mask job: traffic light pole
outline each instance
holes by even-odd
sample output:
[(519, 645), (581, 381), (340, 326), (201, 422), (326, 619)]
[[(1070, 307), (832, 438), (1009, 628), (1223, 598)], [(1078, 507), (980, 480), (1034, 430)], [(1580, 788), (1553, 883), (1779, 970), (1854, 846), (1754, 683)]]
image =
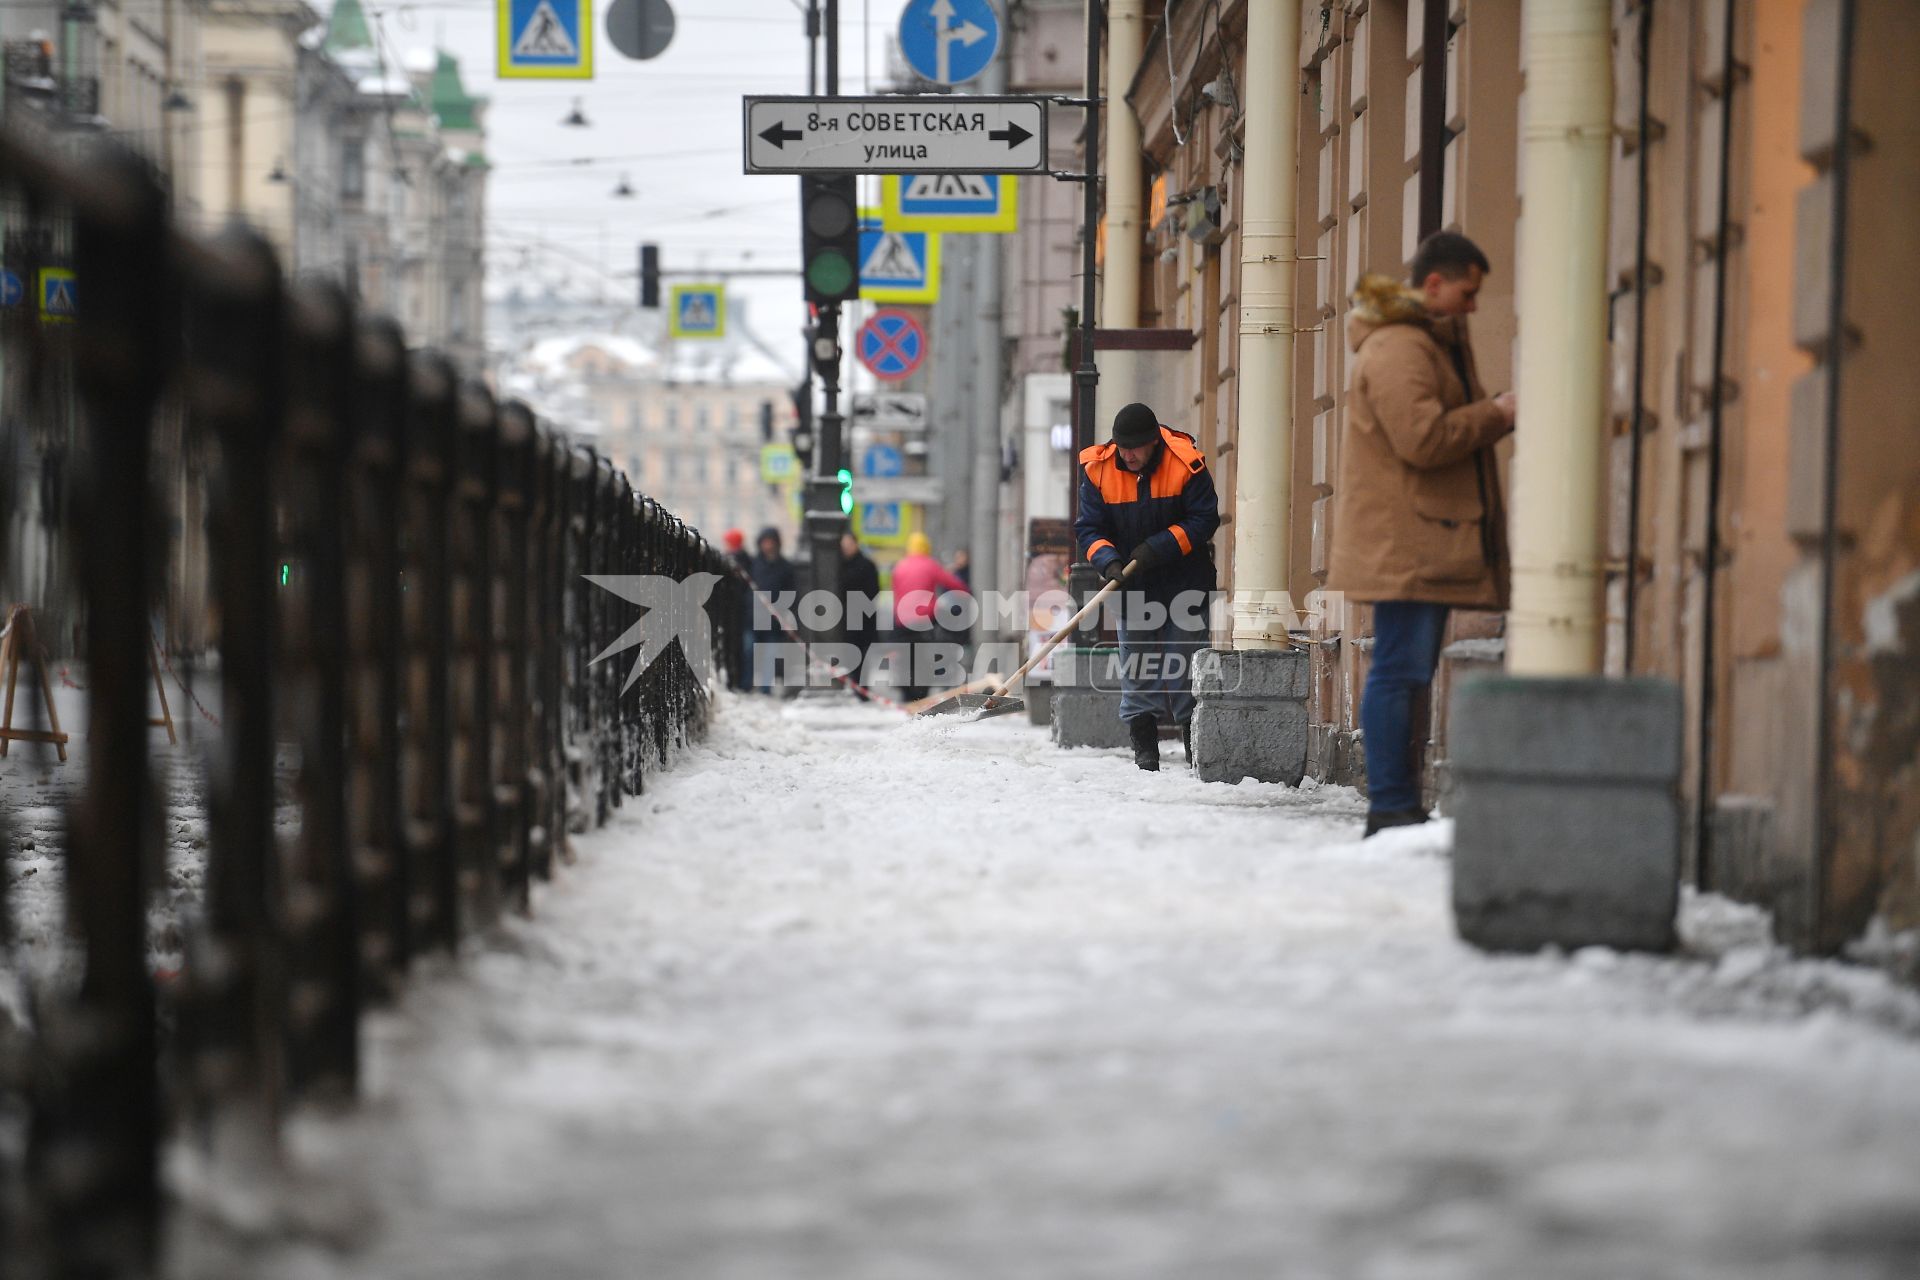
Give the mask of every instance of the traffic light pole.
[(1085, 167), (1083, 196), (1082, 293), (1078, 358), (1074, 376), (1077, 412), (1075, 462), (1069, 469), (1071, 477), (1068, 509), (1071, 514), (1077, 506), (1079, 469), (1077, 459), (1079, 451), (1095, 445), (1098, 432), (1095, 400), (1099, 376), (1094, 351), (1097, 274), (1097, 239), (1101, 204), (1099, 182), (1101, 81), (1100, 64), (1102, 6), (1089, 0), (1087, 10)]
[[(841, 589), (839, 542), (849, 523), (841, 508), (839, 472), (844, 465), (843, 418), (839, 408), (841, 355), (839, 303), (820, 305), (810, 355), (810, 365), (820, 376), (824, 400), (815, 439), (814, 468), (806, 490), (805, 531), (811, 554), (810, 589), (837, 598)], [(833, 97), (839, 95), (838, 21), (839, 0), (824, 0), (825, 94)], [(810, 639), (817, 644), (832, 644), (844, 633), (839, 625), (810, 628)]]

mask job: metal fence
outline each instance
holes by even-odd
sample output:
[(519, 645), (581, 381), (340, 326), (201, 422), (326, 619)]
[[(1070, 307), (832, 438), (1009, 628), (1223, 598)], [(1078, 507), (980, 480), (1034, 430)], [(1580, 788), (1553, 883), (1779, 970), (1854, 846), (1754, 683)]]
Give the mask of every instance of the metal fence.
[[(0, 592), (41, 608), (40, 645), (75, 652), (87, 685), (86, 725), (71, 728), (81, 788), (67, 805), (64, 865), (78, 976), (68, 983), (26, 983), (24, 1018), (1, 1018), (0, 1201), (0, 1272), (28, 1276), (144, 1276), (157, 1265), (162, 1142), (195, 1143), (215, 1157), (272, 1150), (282, 1115), (300, 1098), (349, 1097), (357, 1090), (361, 1012), (393, 993), (413, 961), (529, 906), (530, 885), (567, 855), (567, 835), (598, 824), (705, 724), (706, 689), (672, 649), (624, 694), (625, 664), (592, 662), (639, 610), (584, 583), (583, 574), (730, 575), (725, 558), (593, 452), (568, 444), (517, 403), (502, 404), (436, 354), (409, 351), (394, 324), (360, 316), (337, 286), (287, 287), (269, 245), (244, 230), (198, 242), (172, 227), (161, 186), (136, 158), (107, 150), (73, 164), (18, 136), (0, 135), (10, 229), (61, 228), (60, 234), (7, 236), (15, 278), (66, 280), (79, 305), (71, 318), (29, 296), (4, 312), (0, 565), (24, 566)], [(182, 946), (178, 977), (155, 983), (147, 912), (163, 857), (156, 834), (169, 796), (154, 783), (151, 752), (174, 750), (149, 719), (155, 686), (178, 653), (214, 675), (219, 719), (205, 771), (205, 890)], [(730, 586), (709, 599), (716, 668), (736, 679), (747, 596)]]

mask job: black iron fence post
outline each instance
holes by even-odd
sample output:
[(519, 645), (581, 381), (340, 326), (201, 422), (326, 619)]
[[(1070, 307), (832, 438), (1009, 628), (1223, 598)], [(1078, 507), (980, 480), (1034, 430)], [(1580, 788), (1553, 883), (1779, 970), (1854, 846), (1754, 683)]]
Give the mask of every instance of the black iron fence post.
[(406, 541), (403, 596), (408, 655), (406, 670), (406, 878), (415, 951), (429, 944), (452, 949), (459, 935), (458, 888), (451, 824), (453, 790), (450, 673), (452, 654), (449, 513), (454, 457), (457, 384), (451, 366), (440, 356), (424, 356), (411, 360), (407, 463)]
[(264, 238), (236, 230), (197, 266), (188, 320), (187, 398), (189, 410), (214, 442), (217, 461), (208, 486), (209, 551), (219, 618), (221, 735), (209, 778), (205, 930), (188, 952), (186, 971), (187, 1060), (192, 1089), (213, 1122), (215, 1156), (237, 1151), (255, 1159), (274, 1146), (281, 1103), (284, 990), (280, 917), (281, 887), (275, 820), (278, 537), (275, 526), (275, 476), (286, 407), (284, 305), (278, 264)]
[(291, 297), (292, 364), (282, 496), (287, 542), (280, 592), (285, 640), (288, 720), (299, 746), (300, 825), (284, 907), (288, 949), (288, 1075), (292, 1091), (349, 1098), (358, 1088), (358, 1026), (361, 1004), (356, 885), (347, 830), (347, 661), (349, 620), (346, 599), (347, 464), (355, 443), (358, 407), (353, 398), (356, 337), (351, 307), (338, 285), (305, 285)]
[(348, 639), (352, 686), (349, 701), (349, 834), (361, 903), (359, 915), (362, 976), (369, 999), (389, 998), (412, 953), (404, 821), (403, 662), (407, 651), (402, 623), (402, 539), (406, 498), (407, 368), (403, 336), (390, 321), (363, 322), (357, 335), (355, 407), (360, 420), (349, 500)]
[(46, 1011), (30, 1161), (43, 1202), (54, 1275), (144, 1275), (154, 1259), (159, 1222), (156, 1000), (146, 956), (146, 878), (155, 854), (148, 835), (158, 827), (147, 761), (147, 647), (154, 547), (149, 491), (150, 425), (179, 330), (171, 315), (179, 300), (164, 270), (165, 202), (145, 166), (124, 152), (101, 155), (100, 168), (112, 183), (109, 199), (79, 212), (75, 268), (89, 283), (86, 323), (77, 341), (77, 368), (85, 409), (84, 461), (75, 528), (86, 611), (85, 649), (91, 686), (87, 744), (88, 775), (81, 807), (69, 815), (67, 888), (71, 914), (84, 945), (85, 973), (76, 1003)]
[(500, 408), (497, 471), (499, 550), (494, 575), (496, 597), (494, 684), (494, 803), (497, 827), (496, 857), (508, 904), (523, 912), (530, 909), (531, 876), (529, 823), (533, 820), (535, 780), (531, 775), (529, 741), (534, 729), (535, 711), (529, 699), (529, 601), (537, 597), (538, 585), (529, 552), (529, 531), (535, 499), (532, 466), (536, 436), (532, 415), (523, 404), (511, 403)]

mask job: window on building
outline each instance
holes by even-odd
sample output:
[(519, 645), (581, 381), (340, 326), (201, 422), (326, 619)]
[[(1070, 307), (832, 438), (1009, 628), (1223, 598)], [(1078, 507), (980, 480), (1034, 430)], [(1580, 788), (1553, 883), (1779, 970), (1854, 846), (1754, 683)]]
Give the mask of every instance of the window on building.
[(666, 417), (666, 424), (669, 429), (677, 429), (681, 424), (681, 404), (675, 399), (667, 404)]
[(341, 195), (343, 200), (357, 202), (363, 199), (365, 194), (365, 139), (357, 137), (349, 137), (342, 142)]
[(738, 403), (730, 402), (726, 407), (725, 424), (728, 428), (737, 428), (741, 421), (741, 410)]
[(695, 418), (696, 426), (703, 430), (710, 427), (711, 423), (710, 406), (704, 402), (697, 405)]

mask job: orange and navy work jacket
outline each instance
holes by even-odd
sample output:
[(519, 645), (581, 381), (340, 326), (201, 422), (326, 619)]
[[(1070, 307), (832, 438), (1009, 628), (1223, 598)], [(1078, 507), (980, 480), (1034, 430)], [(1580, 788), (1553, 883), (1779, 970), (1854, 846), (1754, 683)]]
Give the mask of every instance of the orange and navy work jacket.
[(1122, 467), (1117, 446), (1110, 442), (1082, 450), (1075, 538), (1083, 556), (1102, 570), (1116, 557), (1124, 562), (1141, 543), (1150, 543), (1162, 558), (1159, 566), (1130, 580), (1128, 585), (1163, 601), (1184, 590), (1214, 590), (1216, 579), (1210, 540), (1220, 524), (1216, 492), (1203, 455), (1192, 436), (1161, 425), (1161, 445), (1142, 473), (1129, 472)]

